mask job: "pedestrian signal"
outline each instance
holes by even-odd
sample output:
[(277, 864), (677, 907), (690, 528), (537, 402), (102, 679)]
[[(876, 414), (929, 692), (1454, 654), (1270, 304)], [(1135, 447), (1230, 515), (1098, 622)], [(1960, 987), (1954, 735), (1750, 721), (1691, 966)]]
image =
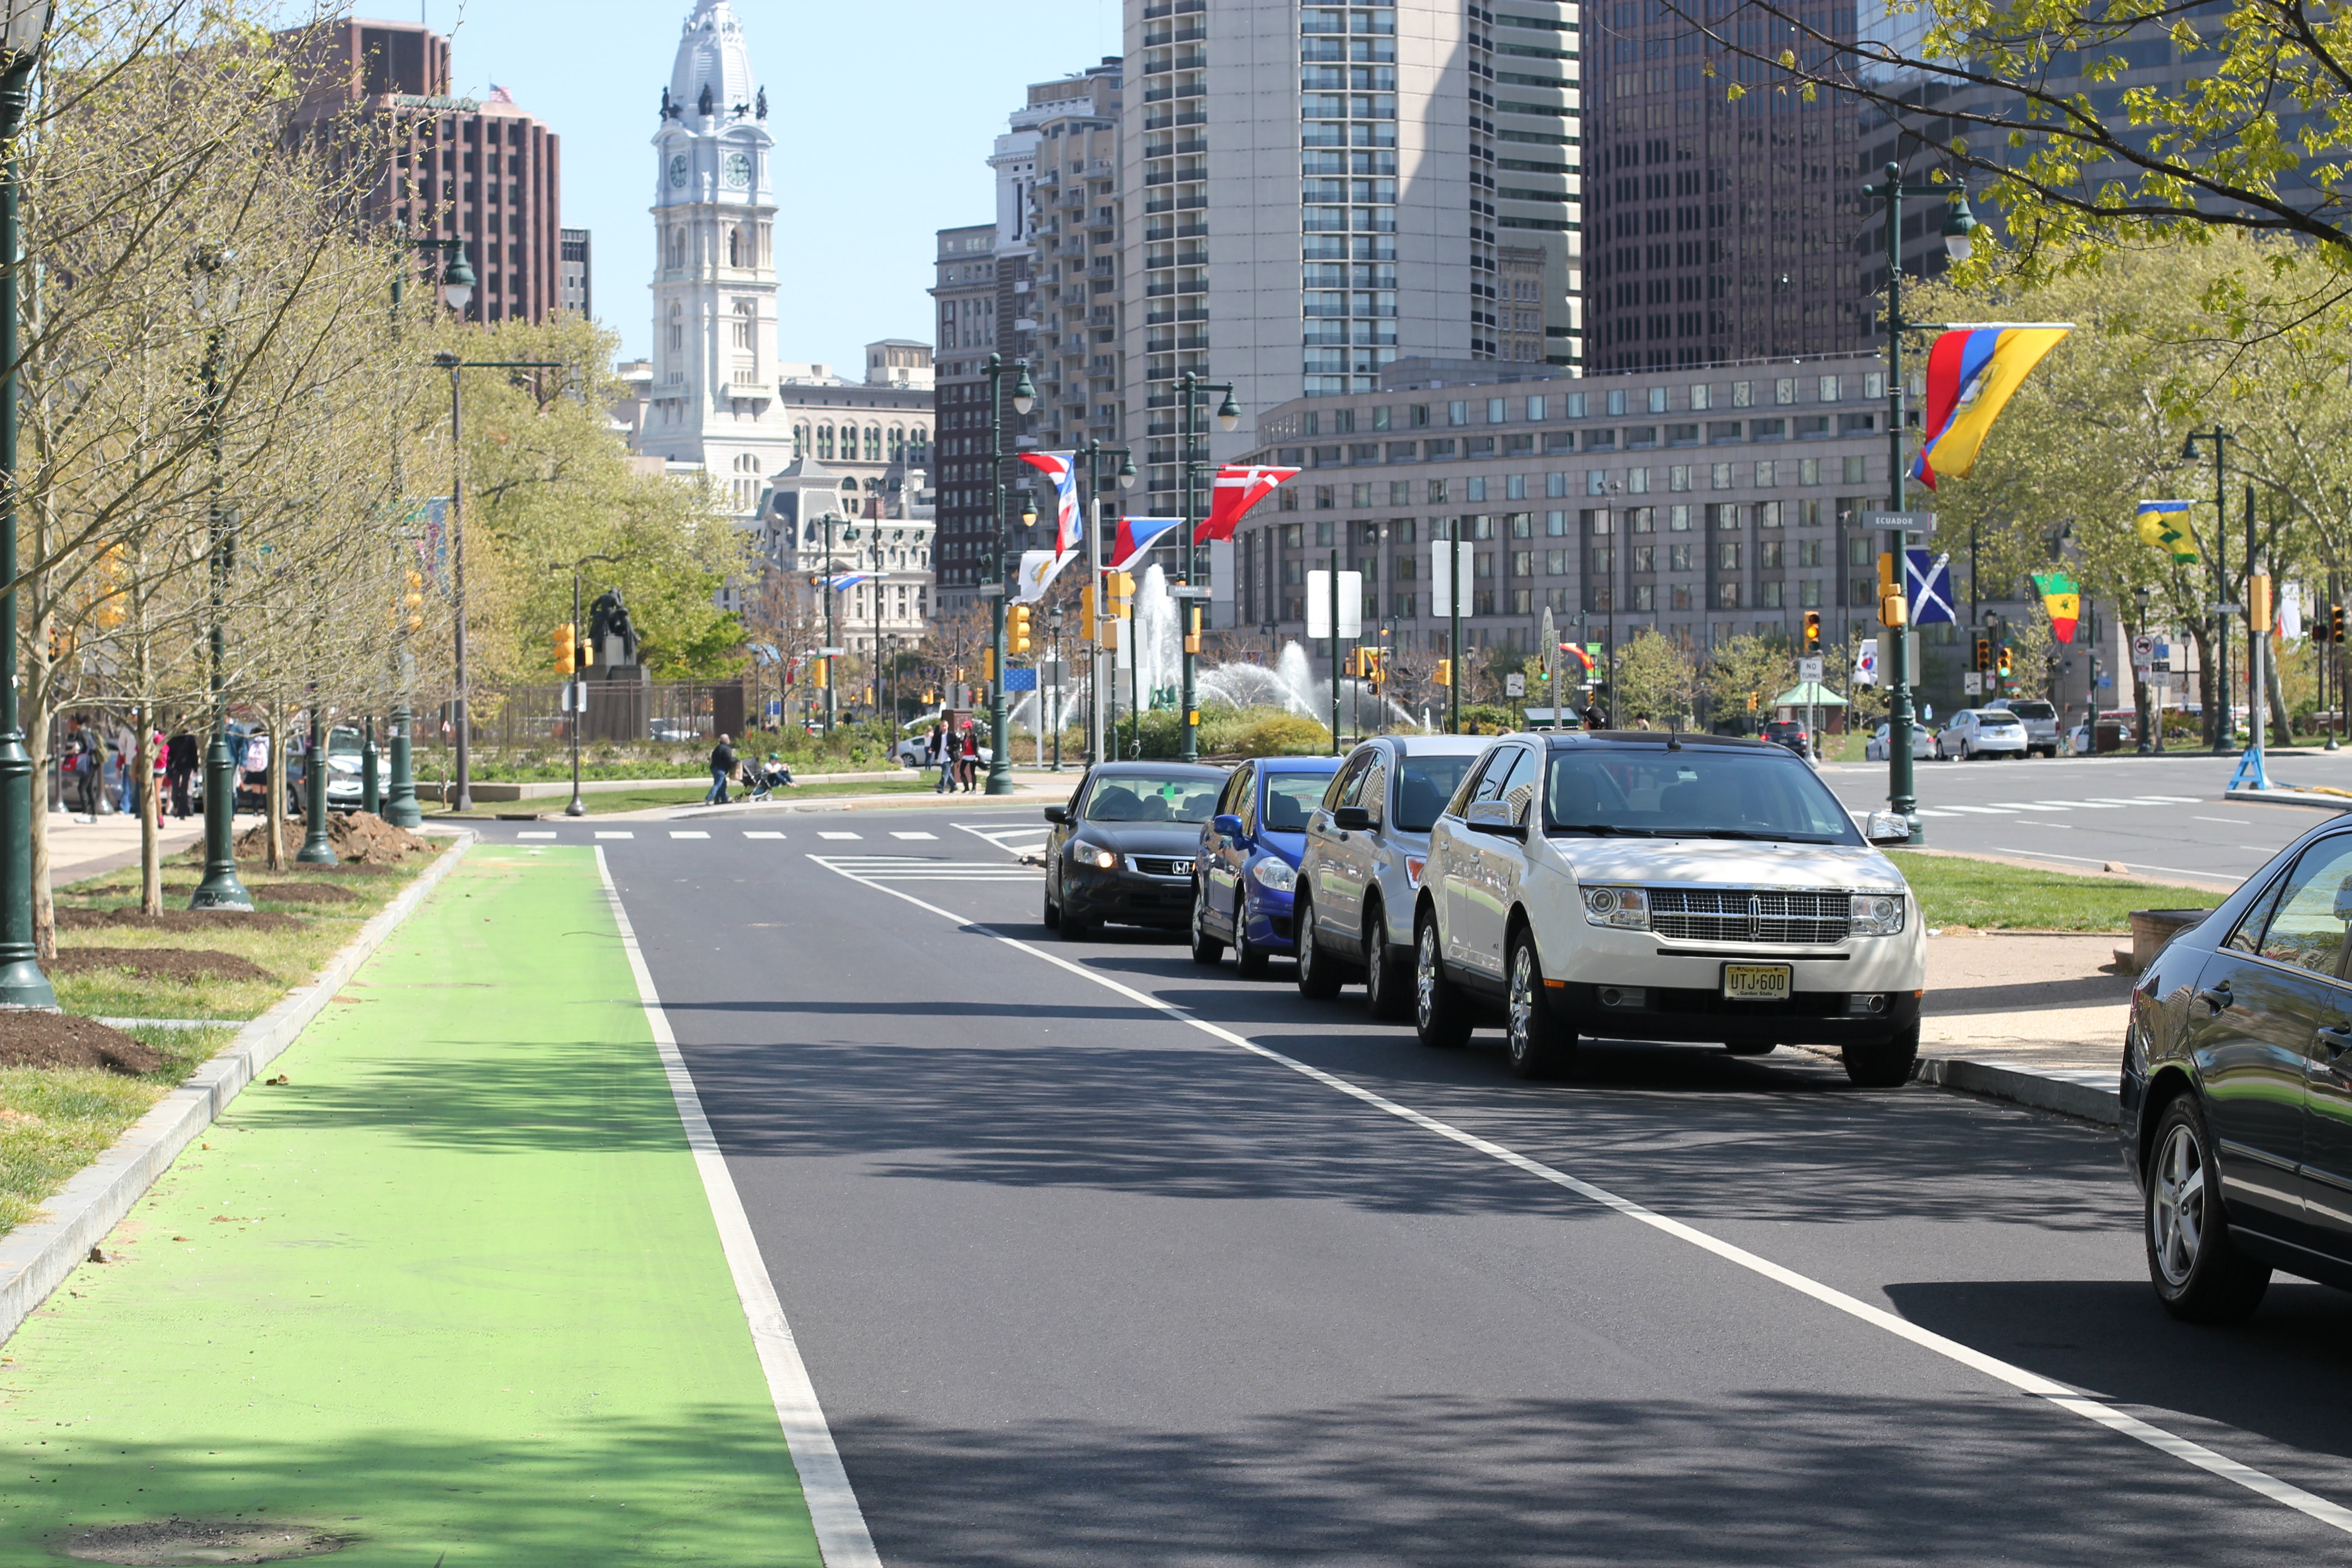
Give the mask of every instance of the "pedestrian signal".
[(557, 626), (552, 635), (552, 650), (554, 666), (558, 675), (569, 678), (576, 671), (575, 651), (575, 627), (569, 623)]
[(1032, 607), (1027, 605), (1015, 605), (1008, 610), (1007, 634), (1010, 655), (1015, 657), (1027, 655), (1032, 649), (1031, 622)]
[(1449, 658), (1437, 661), (1436, 670), (1433, 678), (1433, 683), (1439, 686), (1450, 688), (1454, 685), (1453, 669), (1453, 661)]

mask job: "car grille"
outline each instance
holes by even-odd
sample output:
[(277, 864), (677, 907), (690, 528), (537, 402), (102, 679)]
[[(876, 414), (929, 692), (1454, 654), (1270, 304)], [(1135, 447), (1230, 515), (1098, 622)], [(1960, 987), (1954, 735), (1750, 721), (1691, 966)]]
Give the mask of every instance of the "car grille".
[(1190, 877), (1193, 869), (1194, 863), (1192, 858), (1174, 858), (1162, 857), (1149, 857), (1138, 856), (1130, 858), (1135, 870), (1146, 875), (1168, 878)]
[(1708, 889), (1654, 888), (1648, 890), (1653, 931), (1663, 937), (1706, 942), (1790, 944), (1832, 943), (1845, 940), (1849, 933), (1850, 895), (1843, 892), (1793, 892), (1762, 889)]

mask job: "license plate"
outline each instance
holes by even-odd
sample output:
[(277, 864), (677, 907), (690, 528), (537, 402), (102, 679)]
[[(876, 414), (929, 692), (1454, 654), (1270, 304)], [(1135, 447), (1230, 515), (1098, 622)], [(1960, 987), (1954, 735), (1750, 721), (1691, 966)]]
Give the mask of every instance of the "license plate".
[(1786, 1001), (1790, 995), (1792, 967), (1785, 964), (1749, 964), (1726, 963), (1722, 973), (1722, 994), (1725, 998), (1737, 1001)]

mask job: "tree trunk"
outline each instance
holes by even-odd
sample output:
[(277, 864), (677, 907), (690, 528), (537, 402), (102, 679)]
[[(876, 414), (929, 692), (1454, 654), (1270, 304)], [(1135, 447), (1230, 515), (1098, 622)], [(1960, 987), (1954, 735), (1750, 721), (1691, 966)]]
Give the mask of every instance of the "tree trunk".
[(2275, 732), (2274, 745), (2283, 748), (2293, 745), (2292, 721), (2286, 704), (2276, 644), (2266, 639), (2264, 653), (2265, 684), (2271, 716)]
[(36, 763), (33, 808), (30, 815), (30, 875), (36, 952), (43, 963), (52, 963), (57, 957), (55, 910), (51, 884), (52, 858), (47, 836), (49, 819), (48, 791), (57, 760), (49, 734), (54, 710), (52, 700), (53, 664), (49, 654), (54, 612), (45, 612), (35, 617), (32, 633), (22, 647), (20, 664), (26, 673), (20, 707), (28, 749)]
[(140, 723), (135, 756), (136, 793), (141, 819), (142, 911), (152, 916), (163, 913), (160, 834), (160, 795), (155, 770), (155, 709), (152, 703), (142, 702), (137, 709)]
[(287, 713), (282, 704), (273, 701), (266, 708), (269, 720), (270, 751), (266, 774), (266, 868), (273, 873), (286, 869), (285, 849), (286, 824), (285, 802), (289, 735)]
[(2219, 726), (2216, 675), (2210, 626), (2202, 621), (2190, 624), (2189, 636), (2198, 651), (2199, 690), (2203, 742), (2210, 747), (2221, 744), (2221, 731)]

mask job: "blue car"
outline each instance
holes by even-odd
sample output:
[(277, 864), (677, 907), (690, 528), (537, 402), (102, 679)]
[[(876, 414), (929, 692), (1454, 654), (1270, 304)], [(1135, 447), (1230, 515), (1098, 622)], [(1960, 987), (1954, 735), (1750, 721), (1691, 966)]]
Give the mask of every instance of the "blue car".
[(1191, 927), (1193, 961), (1213, 966), (1228, 944), (1234, 949), (1239, 973), (1249, 979), (1263, 975), (1271, 956), (1294, 954), (1293, 895), (1309, 820), (1340, 766), (1341, 758), (1265, 758), (1244, 763), (1233, 772), (1200, 838)]

